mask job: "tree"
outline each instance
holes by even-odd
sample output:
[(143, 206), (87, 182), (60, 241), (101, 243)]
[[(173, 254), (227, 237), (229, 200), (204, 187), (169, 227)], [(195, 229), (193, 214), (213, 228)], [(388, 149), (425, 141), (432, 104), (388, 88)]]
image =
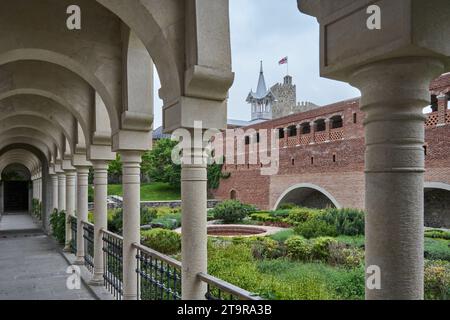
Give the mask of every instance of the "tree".
[(173, 148), (179, 143), (168, 139), (162, 139), (156, 142), (152, 150), (145, 155), (145, 159), (143, 162), (142, 170), (148, 174), (153, 181), (167, 183), (176, 188), (180, 188), (181, 182), (181, 165), (173, 164), (171, 155)]
[[(176, 188), (180, 188), (181, 184), (181, 165), (174, 164), (171, 157), (173, 149), (179, 142), (168, 139), (162, 139), (155, 143), (153, 150), (146, 153), (143, 159), (142, 170), (148, 174), (153, 181), (167, 183)], [(219, 187), (221, 178), (227, 178), (227, 176), (222, 174), (222, 164), (213, 164), (208, 166), (208, 189), (216, 189)]]

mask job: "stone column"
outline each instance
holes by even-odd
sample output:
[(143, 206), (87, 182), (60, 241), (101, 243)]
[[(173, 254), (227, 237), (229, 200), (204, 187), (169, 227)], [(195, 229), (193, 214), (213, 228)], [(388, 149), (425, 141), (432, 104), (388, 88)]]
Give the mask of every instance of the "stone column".
[(103, 273), (104, 263), (102, 247), (103, 249), (102, 230), (107, 230), (107, 197), (108, 175), (108, 163), (105, 161), (93, 161), (94, 175), (94, 275), (91, 281), (92, 285), (102, 286), (104, 284)]
[(446, 124), (446, 120), (448, 104), (448, 96), (445, 94), (441, 94), (437, 97), (438, 101), (438, 115), (439, 119), (438, 122), (438, 126), (442, 126)]
[(83, 227), (83, 222), (87, 222), (88, 218), (88, 183), (89, 167), (77, 167), (77, 209), (76, 213), (77, 217), (77, 248), (75, 265), (84, 265), (84, 257), (85, 255), (83, 234), (84, 236)]
[(371, 300), (376, 299), (393, 299), (406, 300), (423, 299), (424, 295), (423, 281), (424, 263), (424, 154), (423, 150), (424, 140), (424, 123), (426, 118), (421, 110), (429, 103), (429, 83), (443, 71), (443, 64), (436, 60), (424, 58), (403, 58), (383, 61), (365, 66), (353, 72), (350, 82), (362, 91), (361, 108), (365, 112), (366, 168), (366, 268), (373, 266), (379, 267), (381, 278), (381, 289), (366, 288), (366, 298)]
[(123, 296), (124, 300), (135, 300), (138, 298), (137, 293), (137, 276), (136, 271), (137, 263), (136, 258), (137, 250), (132, 247), (134, 243), (140, 244), (140, 171), (141, 157), (142, 153), (137, 151), (124, 151), (120, 153), (122, 161), (123, 187), (123, 276)]
[(315, 136), (317, 124), (315, 122), (311, 122), (310, 124), (310, 128), (311, 142), (309, 143), (315, 143)]
[(326, 141), (330, 141), (331, 139), (331, 123), (332, 123), (330, 119), (325, 119), (326, 133)]
[(66, 209), (66, 177), (64, 173), (59, 173), (58, 176), (58, 209), (61, 211), (65, 211)]
[(59, 209), (58, 198), (58, 175), (54, 174), (55, 175), (51, 175), (52, 187), (52, 209)]
[(289, 134), (289, 130), (288, 128), (284, 128), (284, 148), (287, 148), (288, 146)]
[(302, 128), (301, 124), (297, 124), (299, 125), (296, 125), (297, 133), (297, 146), (301, 145), (301, 132)]
[(76, 170), (66, 171), (66, 228), (65, 232), (66, 236), (65, 246), (64, 251), (70, 251), (70, 245), (72, 238), (72, 234), (70, 220), (71, 217), (75, 217), (75, 199), (76, 173)]
[[(183, 150), (183, 158), (181, 178), (182, 208), (182, 294), (183, 300), (204, 300), (207, 289), (205, 284), (197, 278), (198, 273), (207, 273), (207, 172), (205, 160), (203, 157), (203, 153), (201, 137), (195, 137), (193, 140), (193, 145), (192, 149)], [(197, 139), (201, 141), (194, 141)]]

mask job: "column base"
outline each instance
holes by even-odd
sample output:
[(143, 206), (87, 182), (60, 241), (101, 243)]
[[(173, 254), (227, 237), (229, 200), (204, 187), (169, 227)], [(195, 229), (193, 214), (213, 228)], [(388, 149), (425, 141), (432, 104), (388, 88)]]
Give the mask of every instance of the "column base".
[(93, 278), (89, 281), (89, 285), (96, 286), (104, 286), (104, 283), (103, 274), (99, 275), (98, 274), (94, 274)]
[(123, 298), (123, 300), (128, 301), (134, 300), (138, 300), (137, 297), (137, 295), (125, 295), (124, 293)]
[(84, 257), (77, 257), (75, 261), (74, 260), (73, 264), (79, 266), (83, 266), (85, 265), (85, 261)]
[(69, 246), (71, 245), (66, 245), (63, 250), (63, 252), (64, 252), (68, 253), (72, 251), (71, 247)]

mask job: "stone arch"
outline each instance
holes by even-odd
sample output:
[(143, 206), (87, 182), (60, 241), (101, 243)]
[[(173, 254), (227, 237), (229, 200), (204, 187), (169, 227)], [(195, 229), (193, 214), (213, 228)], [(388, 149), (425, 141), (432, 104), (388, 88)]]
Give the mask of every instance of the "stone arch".
[(424, 209), (425, 225), (426, 227), (441, 228), (450, 228), (450, 184), (439, 182), (426, 182), (424, 186), (425, 187), (424, 194)]
[(49, 162), (46, 155), (37, 147), (33, 145), (33, 141), (31, 141), (33, 136), (24, 138), (22, 143), (17, 141), (19, 137), (14, 133), (11, 135), (15, 138), (13, 139), (6, 137), (2, 141), (2, 145), (0, 145), (0, 160), (9, 154), (15, 154), (22, 153), (31, 154), (31, 157), (34, 158), (33, 162), (39, 161), (38, 169), (40, 169), (42, 182), (42, 210), (43, 208), (42, 225), (45, 232), (49, 232), (49, 220), (51, 212), (51, 207), (49, 203), (49, 199), (50, 199), (48, 186), (49, 180)]
[(57, 146), (61, 154), (64, 154), (66, 138), (63, 132), (61, 132), (58, 128), (54, 126), (49, 122), (45, 123), (43, 119), (40, 120), (40, 122), (33, 121), (32, 119), (26, 118), (13, 117), (9, 117), (2, 122), (0, 122), (0, 135), (13, 129), (24, 130), (24, 132), (28, 132), (29, 129), (39, 132), (43, 134)]
[[(0, 54), (0, 65), (3, 65), (24, 60), (28, 60), (42, 62), (52, 64), (66, 69), (77, 75), (89, 84), (101, 97), (104, 102), (107, 109), (113, 131), (117, 131), (119, 127), (119, 120), (117, 103), (114, 103), (114, 99), (111, 95), (106, 87), (98, 77), (90, 70), (85, 66), (75, 60), (60, 53), (47, 50), (29, 48), (24, 49), (16, 49)], [(68, 105), (67, 103), (62, 105)]]
[[(319, 186), (313, 184), (307, 183), (300, 183), (302, 184), (297, 184), (290, 187), (279, 197), (274, 207), (274, 210), (278, 209), (281, 204), (286, 203), (294, 203), (300, 205), (305, 202), (305, 198), (307, 201), (306, 203), (310, 203), (317, 202), (312, 198), (316, 197), (318, 203), (324, 203), (316, 207), (324, 208), (328, 206), (333, 206), (337, 208), (342, 208), (342, 207), (333, 195), (323, 188)], [(308, 198), (310, 199), (311, 202), (308, 202)]]
[[(170, 35), (178, 34), (184, 36), (184, 10), (180, 10), (178, 1), (149, 1), (145, 0), (131, 1), (127, 2), (126, 9), (121, 0), (95, 0), (100, 4), (117, 16), (133, 31), (142, 42), (151, 56), (160, 77), (161, 84), (160, 97), (167, 102), (182, 95), (182, 82), (184, 75), (184, 48), (179, 39), (169, 39)], [(160, 9), (164, 6), (164, 10)]]

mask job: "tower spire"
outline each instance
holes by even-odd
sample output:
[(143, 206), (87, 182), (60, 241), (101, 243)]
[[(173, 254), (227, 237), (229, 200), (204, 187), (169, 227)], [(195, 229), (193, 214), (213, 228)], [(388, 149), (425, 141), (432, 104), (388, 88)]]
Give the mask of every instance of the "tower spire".
[(264, 97), (267, 93), (267, 88), (264, 75), (263, 68), (263, 61), (261, 61), (260, 64), (260, 74), (256, 93), (258, 97)]

